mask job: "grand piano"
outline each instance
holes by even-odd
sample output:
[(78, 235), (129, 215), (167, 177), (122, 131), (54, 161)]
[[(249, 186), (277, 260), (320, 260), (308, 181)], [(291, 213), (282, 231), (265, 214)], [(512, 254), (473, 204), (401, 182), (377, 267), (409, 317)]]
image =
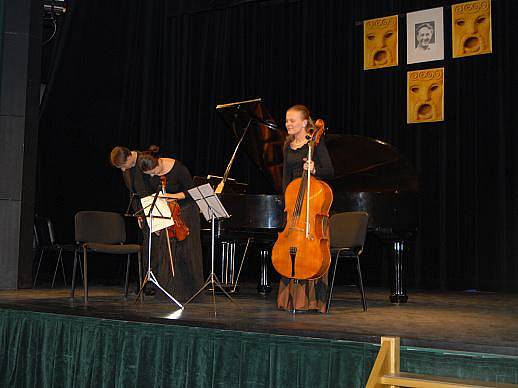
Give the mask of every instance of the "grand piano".
[[(390, 301), (394, 303), (405, 303), (408, 298), (405, 285), (405, 264), (408, 244), (415, 242), (418, 222), (417, 217), (418, 178), (414, 168), (398, 150), (389, 144), (372, 138), (352, 135), (339, 135), (327, 134), (325, 139), (335, 170), (335, 177), (328, 181), (333, 190), (334, 200), (331, 209), (332, 213), (347, 211), (365, 211), (369, 213), (368, 232), (381, 239), (390, 252), (392, 272)], [(227, 185), (219, 197), (232, 217), (219, 223), (217, 233), (221, 254), (221, 280), (232, 288), (239, 276), (236, 259), (236, 247), (246, 241), (245, 255), (251, 242), (259, 247), (261, 266), (258, 288), (258, 293), (269, 293), (272, 289), (269, 278), (270, 254), (278, 233), (284, 226), (283, 202), (281, 193), (282, 171), (282, 149), (285, 138), (285, 131), (274, 127), (270, 117), (267, 122), (258, 119), (252, 126), (248, 123), (247, 132), (243, 138), (247, 154), (259, 169), (271, 181), (270, 194), (254, 194), (243, 192), (242, 187), (236, 190), (236, 185)], [(244, 134), (238, 130), (239, 126), (233, 125), (232, 129), (237, 140)], [(258, 103), (256, 115), (261, 117), (261, 105)]]

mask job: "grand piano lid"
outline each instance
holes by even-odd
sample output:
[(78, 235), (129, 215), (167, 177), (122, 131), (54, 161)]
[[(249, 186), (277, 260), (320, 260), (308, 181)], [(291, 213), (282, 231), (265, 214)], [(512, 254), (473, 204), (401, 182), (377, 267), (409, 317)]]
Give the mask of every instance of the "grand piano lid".
[(335, 175), (329, 182), (333, 190), (357, 192), (363, 191), (380, 192), (418, 191), (418, 179), (416, 171), (410, 162), (393, 146), (385, 142), (372, 138), (355, 135), (343, 135), (329, 134), (324, 138), (334, 167)]
[(247, 154), (253, 162), (266, 177), (270, 182), (273, 192), (282, 193), (282, 178), (283, 148), (286, 135), (286, 131), (278, 126), (263, 104), (260, 98), (253, 100), (249, 100), (230, 104), (218, 105), (217, 109), (220, 114), (237, 139), (239, 140), (251, 118), (250, 126), (243, 141)]

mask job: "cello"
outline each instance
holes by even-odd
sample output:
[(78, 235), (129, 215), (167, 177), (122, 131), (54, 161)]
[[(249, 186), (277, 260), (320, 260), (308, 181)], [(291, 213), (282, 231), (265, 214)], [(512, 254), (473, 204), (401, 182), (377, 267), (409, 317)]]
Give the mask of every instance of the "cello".
[[(300, 280), (309, 280), (321, 278), (328, 270), (331, 262), (329, 232), (329, 211), (333, 198), (333, 193), (328, 184), (311, 175), (308, 168), (304, 172), (302, 177), (294, 179), (287, 187), (285, 193), (285, 209), (287, 220), (285, 229), (280, 232), (272, 250), (272, 263), (276, 271), (283, 277)], [(307, 136), (308, 148), (307, 163), (311, 164), (314, 148), (319, 142), (325, 130), (323, 120), (319, 119), (315, 121), (315, 128), (311, 128)]]

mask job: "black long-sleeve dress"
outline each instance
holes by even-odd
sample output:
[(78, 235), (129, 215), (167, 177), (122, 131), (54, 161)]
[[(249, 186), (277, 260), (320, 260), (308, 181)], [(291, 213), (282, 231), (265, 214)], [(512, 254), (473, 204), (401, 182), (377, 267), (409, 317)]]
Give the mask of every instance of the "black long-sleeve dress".
[[(277, 299), (277, 304), (279, 308), (291, 311), (295, 310), (316, 311), (325, 312), (328, 290), (327, 272), (322, 278), (314, 280), (301, 280), (295, 285), (295, 281), (287, 278), (281, 278), (279, 288)], [(308, 153), (308, 146), (307, 144), (297, 149), (292, 149), (290, 145), (286, 144), (284, 148), (283, 181), (283, 191), (285, 191), (290, 182), (295, 179), (302, 176), (304, 171), (303, 166)], [(327, 148), (323, 139), (315, 147), (313, 157), (315, 168), (315, 177), (322, 179), (331, 178), (334, 174), (334, 169)]]
[[(166, 192), (171, 194), (183, 192), (187, 198), (177, 201), (181, 209), (181, 217), (191, 232), (184, 241), (177, 241), (173, 237), (170, 241), (173, 257), (175, 276), (171, 275), (169, 252), (167, 245), (167, 233), (161, 230), (156, 268), (153, 268), (160, 284), (164, 288), (178, 301), (183, 302), (190, 298), (203, 284), (203, 268), (202, 251), (200, 235), (200, 219), (198, 207), (189, 194), (187, 190), (193, 187), (192, 177), (187, 168), (180, 162), (176, 160), (171, 170), (165, 176), (167, 181)], [(163, 294), (157, 290), (156, 298), (163, 299)]]

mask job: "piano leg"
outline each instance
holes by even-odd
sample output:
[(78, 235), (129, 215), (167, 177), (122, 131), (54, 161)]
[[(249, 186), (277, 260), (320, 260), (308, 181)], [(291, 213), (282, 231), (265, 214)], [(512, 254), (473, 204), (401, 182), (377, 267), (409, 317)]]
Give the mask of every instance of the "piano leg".
[(257, 290), (259, 294), (266, 295), (272, 291), (272, 287), (270, 283), (268, 275), (271, 258), (270, 259), (271, 251), (271, 247), (270, 249), (262, 247), (260, 250), (260, 277), (258, 287), (257, 285)]
[(235, 259), (236, 247), (236, 241), (223, 241), (221, 244), (221, 268), (220, 277), (222, 286), (227, 290), (233, 290), (235, 285), (235, 269), (236, 263)]
[(393, 247), (393, 276), (391, 290), (390, 301), (393, 303), (406, 303), (408, 299), (406, 291), (405, 279), (404, 256), (404, 245), (403, 241), (395, 241)]

